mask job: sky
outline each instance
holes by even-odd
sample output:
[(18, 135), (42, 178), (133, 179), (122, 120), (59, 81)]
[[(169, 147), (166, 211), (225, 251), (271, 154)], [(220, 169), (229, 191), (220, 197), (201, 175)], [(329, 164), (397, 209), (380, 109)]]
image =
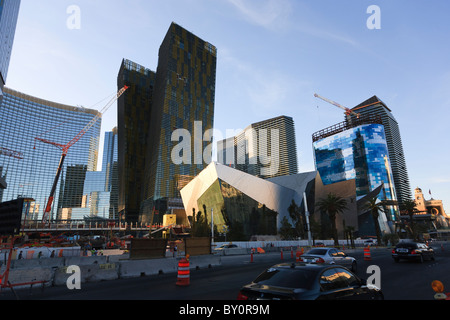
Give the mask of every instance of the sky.
[[(282, 115), (294, 118), (298, 153), (299, 173), (315, 170), (311, 135), (315, 132), (345, 120), (342, 110), (314, 97), (314, 92), (350, 108), (376, 95), (389, 107), (399, 124), (412, 192), (417, 186), (423, 189), (426, 198), (443, 199), (445, 209), (450, 215), (450, 142), (448, 130), (450, 115), (450, 45), (449, 0), (423, 1), (415, 0), (175, 0), (22, 0), (6, 86), (15, 90), (54, 102), (100, 110), (104, 107), (106, 98), (117, 92), (117, 76), (123, 57), (156, 71), (159, 47), (171, 23), (176, 23), (217, 47), (218, 52), (214, 127), (225, 135), (227, 130), (240, 130), (253, 123)], [(101, 150), (104, 133), (117, 125), (117, 105), (113, 105), (103, 116)], [(374, 4), (380, 11), (367, 10)]]

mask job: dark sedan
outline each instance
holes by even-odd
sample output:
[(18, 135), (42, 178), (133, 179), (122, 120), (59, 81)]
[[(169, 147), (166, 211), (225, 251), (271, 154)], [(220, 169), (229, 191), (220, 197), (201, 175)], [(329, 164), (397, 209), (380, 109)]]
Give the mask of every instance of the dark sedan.
[(417, 260), (421, 262), (425, 260), (435, 260), (435, 255), (434, 250), (430, 247), (423, 243), (413, 242), (401, 242), (397, 244), (396, 248), (392, 250), (392, 256), (395, 262), (399, 262), (400, 259), (411, 260)]
[(340, 266), (333, 266), (322, 264), (286, 264), (276, 265), (268, 269), (260, 275), (251, 283), (242, 287), (238, 295), (238, 300), (384, 300), (381, 290), (371, 285), (366, 285), (365, 281), (359, 278), (347, 268)]

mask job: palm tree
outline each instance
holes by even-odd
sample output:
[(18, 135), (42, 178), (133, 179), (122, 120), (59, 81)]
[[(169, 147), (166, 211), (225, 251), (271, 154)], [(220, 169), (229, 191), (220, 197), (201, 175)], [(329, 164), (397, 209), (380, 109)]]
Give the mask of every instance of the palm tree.
[(408, 199), (404, 200), (401, 206), (401, 211), (406, 211), (409, 216), (409, 227), (412, 239), (415, 239), (416, 237), (415, 231), (415, 227), (413, 219), (414, 214), (418, 213), (420, 211), (417, 209), (417, 205), (415, 201), (416, 200)]
[(375, 197), (374, 197), (370, 199), (366, 202), (365, 209), (370, 210), (374, 223), (377, 239), (377, 243), (381, 245), (382, 238), (381, 234), (381, 230), (378, 218), (379, 218), (379, 213), (380, 211), (384, 212), (383, 202), (376, 202), (379, 200)]
[(337, 230), (336, 225), (336, 218), (337, 214), (342, 213), (347, 207), (347, 201), (343, 198), (332, 193), (329, 193), (327, 197), (321, 199), (316, 203), (316, 207), (321, 211), (327, 213), (330, 219), (331, 223), (334, 241), (335, 246), (339, 246)]

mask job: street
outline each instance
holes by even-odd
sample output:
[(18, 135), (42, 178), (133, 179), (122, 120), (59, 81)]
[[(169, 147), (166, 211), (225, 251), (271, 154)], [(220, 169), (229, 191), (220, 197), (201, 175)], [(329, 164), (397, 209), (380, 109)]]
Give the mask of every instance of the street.
[[(294, 261), (291, 257), (290, 252), (284, 252), (282, 261), (280, 253), (254, 255), (254, 261), (250, 262), (250, 255), (230, 256), (222, 257), (222, 266), (190, 271), (190, 285), (185, 287), (176, 286), (177, 274), (166, 274), (136, 278), (115, 280), (96, 283), (83, 283), (80, 290), (70, 290), (65, 287), (36, 288), (23, 290), (16, 290), (17, 297), (9, 290), (4, 290), (0, 296), (0, 300), (63, 300), (189, 300), (235, 300), (241, 286), (250, 282), (266, 268), (277, 263)], [(371, 261), (365, 261), (362, 248), (354, 250), (346, 250), (347, 254), (356, 258), (358, 262), (357, 276), (368, 280), (371, 274), (367, 272), (369, 266), (374, 265), (379, 267), (381, 272), (381, 287), (386, 300), (433, 300), (434, 292), (431, 287), (431, 281), (440, 280), (447, 286), (446, 291), (450, 291), (450, 244), (444, 243), (443, 251), (439, 245), (434, 245), (436, 256), (435, 261), (426, 261), (422, 263), (413, 261), (402, 261), (395, 263), (391, 256), (391, 249), (383, 248), (371, 248)]]

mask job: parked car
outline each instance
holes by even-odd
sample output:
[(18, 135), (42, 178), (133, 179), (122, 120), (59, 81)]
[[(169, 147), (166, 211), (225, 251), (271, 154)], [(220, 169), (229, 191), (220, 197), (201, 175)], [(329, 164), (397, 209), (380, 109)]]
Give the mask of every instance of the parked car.
[(430, 247), (423, 243), (415, 242), (407, 242), (401, 242), (397, 244), (396, 248), (392, 250), (392, 256), (395, 262), (399, 262), (400, 259), (411, 260), (417, 260), (421, 262), (425, 260), (435, 260), (435, 254), (434, 250)]
[(345, 267), (339, 266), (332, 266), (325, 264), (311, 264), (299, 263), (293, 264), (286, 263), (273, 266), (261, 274), (252, 282), (242, 287), (238, 294), (238, 300), (385, 300), (381, 290), (371, 285), (368, 286), (365, 281), (361, 279)]
[(365, 240), (363, 244), (365, 245), (363, 246), (376, 246), (377, 244), (377, 240), (371, 239), (367, 239), (369, 240)]
[(228, 252), (231, 252), (232, 250), (236, 250), (240, 249), (237, 245), (229, 243), (230, 244), (224, 244), (219, 247), (218, 247), (213, 250), (214, 252), (214, 254), (224, 254), (224, 250), (227, 249)]
[(300, 262), (311, 263), (317, 263), (332, 264), (341, 265), (350, 269), (354, 272), (358, 271), (357, 270), (357, 262), (355, 258), (349, 256), (343, 252), (333, 248), (322, 247), (324, 248), (314, 248), (310, 250), (300, 257)]

